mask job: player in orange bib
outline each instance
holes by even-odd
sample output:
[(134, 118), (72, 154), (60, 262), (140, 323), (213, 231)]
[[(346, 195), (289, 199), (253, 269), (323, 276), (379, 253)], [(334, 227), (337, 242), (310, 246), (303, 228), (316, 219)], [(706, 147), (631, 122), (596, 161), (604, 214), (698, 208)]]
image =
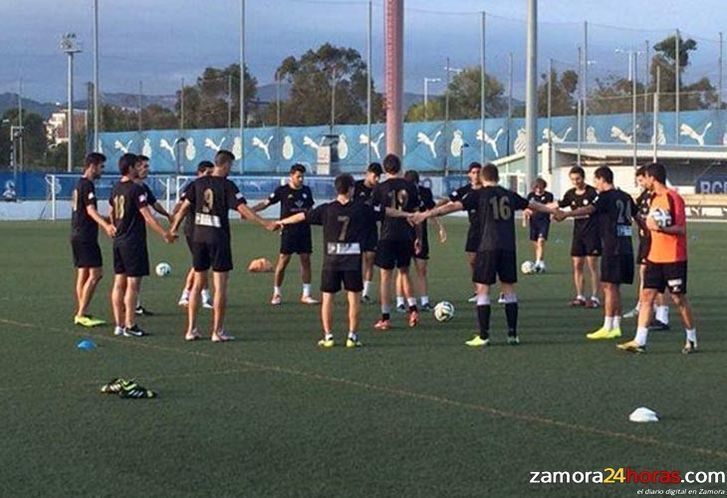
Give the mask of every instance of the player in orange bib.
[(640, 298), (641, 307), (639, 311), (638, 324), (635, 339), (617, 346), (621, 350), (638, 353), (645, 352), (649, 324), (656, 295), (668, 289), (680, 315), (686, 334), (686, 341), (682, 353), (689, 354), (697, 351), (697, 339), (691, 307), (686, 295), (687, 291), (687, 252), (686, 219), (684, 201), (680, 195), (666, 186), (666, 169), (662, 164), (654, 163), (647, 166), (645, 178), (645, 187), (652, 192), (652, 199), (646, 224), (651, 234), (651, 244), (647, 257), (643, 288)]

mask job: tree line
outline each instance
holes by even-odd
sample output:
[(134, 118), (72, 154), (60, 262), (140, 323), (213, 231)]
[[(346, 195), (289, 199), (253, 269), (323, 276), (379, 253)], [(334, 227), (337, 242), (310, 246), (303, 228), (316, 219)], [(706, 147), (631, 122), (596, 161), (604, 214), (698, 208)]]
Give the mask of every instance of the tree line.
[[(325, 43), (316, 49), (310, 49), (299, 57), (289, 56), (281, 62), (274, 75), (275, 83), (285, 87), (286, 95), (263, 102), (258, 96), (258, 80), (244, 66), (245, 126), (302, 126), (328, 124), (360, 124), (366, 122), (368, 67), (358, 50)], [(102, 104), (99, 116), (101, 131), (135, 131), (141, 122), (142, 129), (190, 129), (240, 127), (240, 64), (232, 64), (223, 68), (207, 67), (195, 81), (177, 91), (175, 109), (169, 109), (156, 104), (134, 109)], [(445, 120), (447, 107), (450, 119), (475, 119), (480, 117), (481, 72), (479, 65), (465, 68), (453, 76), (444, 94), (429, 97), (426, 109), (423, 102), (414, 103), (405, 113), (406, 121)], [(670, 36), (654, 45), (654, 54), (651, 60), (649, 81), (636, 83), (637, 94), (654, 94), (657, 68), (661, 68), (660, 91), (665, 95), (660, 101), (661, 111), (673, 111), (675, 106), (677, 56), (680, 80), (698, 43), (692, 39), (680, 39), (678, 56), (676, 36)], [(538, 112), (541, 117), (548, 114), (548, 94), (552, 116), (575, 115), (580, 82), (576, 70), (541, 74), (538, 89)], [(49, 148), (41, 116), (24, 112), (24, 161), (27, 166), (55, 168), (65, 163), (66, 144)], [(596, 80), (588, 92), (588, 114), (631, 113), (632, 82), (624, 77), (611, 77)], [(705, 77), (688, 85), (680, 85), (680, 106), (682, 110), (712, 109), (719, 100), (717, 88)], [(485, 109), (487, 118), (507, 116), (509, 106), (504, 83), (492, 74), (485, 74)], [(372, 120), (377, 123), (385, 119), (384, 96), (377, 91), (372, 77)], [(0, 132), (0, 164), (6, 163), (11, 149), (9, 134), (3, 128)], [(78, 136), (73, 156), (80, 162), (86, 147), (85, 137)], [(3, 123), (17, 122), (17, 110), (11, 109), (2, 116)], [(522, 106), (514, 106), (512, 117), (523, 115)], [(647, 111), (651, 110), (650, 100), (645, 103)]]

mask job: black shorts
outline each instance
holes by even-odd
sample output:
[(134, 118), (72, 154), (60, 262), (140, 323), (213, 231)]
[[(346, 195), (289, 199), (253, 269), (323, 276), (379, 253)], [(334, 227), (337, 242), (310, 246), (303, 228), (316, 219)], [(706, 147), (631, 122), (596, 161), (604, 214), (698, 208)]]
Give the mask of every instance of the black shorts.
[(536, 241), (542, 238), (542, 239), (547, 240), (548, 238), (550, 224), (550, 220), (549, 218), (541, 220), (535, 218), (531, 218), (530, 223), (530, 235), (529, 237), (531, 241)]
[(477, 252), (481, 239), (474, 225), (470, 224), (468, 229), (465, 248), (465, 252), (473, 253)]
[(666, 288), (672, 294), (687, 295), (687, 261), (671, 263), (653, 263), (647, 260), (644, 278), (644, 288), (651, 289), (656, 289), (659, 293), (663, 293)]
[(624, 254), (615, 256), (602, 256), (600, 267), (601, 276), (600, 278), (601, 282), (615, 284), (633, 284), (635, 267), (633, 254)]
[(303, 226), (295, 227), (292, 229), (288, 228), (284, 229), (281, 235), (280, 253), (285, 255), (296, 254), (312, 254), (312, 243), (311, 230), (309, 225), (305, 225)]
[(418, 251), (414, 250), (414, 258), (424, 260), (429, 260), (429, 251), (430, 251), (429, 247), (428, 236), (424, 236), (421, 241), (421, 249)]
[(602, 251), (600, 235), (595, 231), (585, 234), (575, 233), (574, 232), (571, 249), (571, 257), (600, 256)]
[(646, 238), (640, 238), (637, 255), (637, 263), (640, 265), (645, 265), (647, 261), (647, 258), (650, 247), (650, 239)]
[(114, 273), (126, 275), (128, 277), (141, 277), (149, 275), (149, 259), (146, 241), (140, 244), (114, 244), (113, 250), (114, 268)]
[(102, 260), (102, 256), (99, 244), (95, 241), (89, 241), (71, 240), (71, 244), (73, 257), (74, 266), (77, 268), (99, 268), (103, 266)]
[(208, 242), (193, 242), (193, 266), (195, 271), (202, 272), (209, 270), (210, 268), (215, 272), (228, 272), (232, 270), (233, 268), (230, 240), (223, 240), (212, 243)]
[(335, 270), (323, 269), (321, 275), (321, 283), (320, 290), (324, 293), (335, 293), (341, 290), (342, 286), (347, 292), (361, 292), (363, 289), (363, 277), (361, 269), (347, 271), (343, 270)]
[(410, 240), (380, 240), (378, 244), (375, 259), (376, 266), (386, 270), (391, 270), (395, 268), (409, 268), (414, 251), (413, 242)]
[(516, 255), (515, 251), (495, 250), (476, 252), (475, 266), (472, 278), (473, 282), (488, 285), (492, 285), (498, 280), (503, 283), (513, 284), (517, 282)]
[(192, 255), (194, 254), (194, 243), (193, 238), (190, 234), (185, 234), (185, 239), (189, 250)]
[(362, 238), (361, 247), (362, 252), (376, 252), (378, 241), (378, 235), (377, 228), (378, 227), (374, 226), (366, 230)]

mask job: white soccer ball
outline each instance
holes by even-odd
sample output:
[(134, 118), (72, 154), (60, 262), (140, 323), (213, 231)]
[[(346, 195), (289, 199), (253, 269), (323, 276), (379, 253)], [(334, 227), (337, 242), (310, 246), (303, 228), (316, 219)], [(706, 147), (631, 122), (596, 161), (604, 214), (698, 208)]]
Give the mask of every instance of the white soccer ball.
[(440, 322), (446, 322), (450, 320), (454, 317), (455, 311), (453, 304), (447, 301), (441, 301), (434, 306), (433, 312), (435, 319)]
[(524, 261), (521, 265), (521, 269), (522, 273), (527, 275), (535, 273), (536, 269), (535, 267), (535, 263), (531, 261)]
[(172, 270), (171, 265), (165, 262), (161, 262), (156, 266), (155, 271), (157, 276), (162, 277), (168, 276), (171, 272)]
[(658, 208), (651, 211), (649, 215), (653, 218), (656, 223), (660, 228), (664, 228), (670, 226), (672, 223), (672, 219), (670, 211)]

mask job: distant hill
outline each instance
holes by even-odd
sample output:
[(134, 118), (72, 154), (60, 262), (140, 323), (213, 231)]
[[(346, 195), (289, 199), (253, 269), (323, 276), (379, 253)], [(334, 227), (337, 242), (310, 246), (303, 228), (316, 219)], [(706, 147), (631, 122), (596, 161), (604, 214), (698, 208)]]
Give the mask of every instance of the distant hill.
[[(46, 120), (57, 108), (54, 103), (42, 103), (31, 99), (23, 98), (22, 103), (24, 111), (39, 114)], [(17, 108), (18, 102), (18, 94), (14, 93), (2, 93), (0, 96), (0, 115), (4, 114), (9, 109)]]

